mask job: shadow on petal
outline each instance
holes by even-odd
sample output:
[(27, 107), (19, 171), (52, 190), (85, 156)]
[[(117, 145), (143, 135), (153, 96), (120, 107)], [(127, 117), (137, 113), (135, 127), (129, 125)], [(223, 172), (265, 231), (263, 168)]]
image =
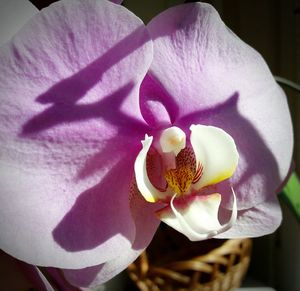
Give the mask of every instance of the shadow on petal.
[(141, 194), (137, 193), (130, 199), (130, 206), (132, 215), (135, 222), (135, 226), (136, 230), (135, 239), (132, 246), (132, 250), (141, 251), (146, 248), (152, 239), (159, 224), (160, 220), (154, 215), (155, 211), (162, 207), (157, 203), (149, 203), (143, 198)]
[(114, 236), (119, 234), (125, 237), (129, 240), (133, 240), (135, 235), (135, 228), (130, 213), (128, 195), (130, 181), (132, 177), (133, 162), (123, 160), (116, 165), (102, 180), (100, 183), (80, 194), (72, 208), (63, 218), (53, 231), (53, 237), (58, 244), (67, 251), (74, 252), (91, 249), (96, 247), (104, 243)]
[(133, 157), (137, 156), (140, 146), (140, 141), (136, 142), (135, 140), (133, 141), (123, 136), (117, 136), (107, 140), (103, 140), (103, 145), (102, 149), (87, 160), (82, 168), (78, 170), (77, 176), (75, 180), (77, 181), (88, 177), (96, 173), (101, 171), (107, 165), (108, 161), (111, 163), (119, 160), (123, 158), (124, 154), (124, 150), (126, 151), (126, 155)]
[(34, 134), (39, 132), (64, 123), (80, 122), (80, 121), (97, 118), (101, 118), (105, 120), (116, 127), (119, 133), (119, 134), (128, 135), (134, 133), (138, 133), (145, 132), (146, 128), (147, 128), (145, 124), (138, 120), (121, 112), (120, 107), (125, 98), (130, 94), (133, 87), (133, 83), (129, 83), (124, 86), (112, 94), (108, 96), (103, 97), (101, 101), (92, 104), (76, 105), (64, 104), (64, 103), (55, 105), (50, 107), (28, 121), (23, 127), (21, 137), (29, 137), (29, 134)]
[[(173, 123), (176, 119), (179, 113), (179, 108), (178, 106), (170, 95), (164, 88), (157, 79), (148, 72), (143, 81), (141, 85), (140, 92), (140, 96), (141, 112), (144, 118), (148, 124), (154, 127), (158, 127), (168, 124)], [(155, 107), (152, 105), (155, 104)]]
[(98, 265), (89, 267), (82, 269), (74, 270), (66, 269), (61, 271), (63, 271), (61, 275), (65, 277), (69, 283), (76, 285), (74, 286), (87, 287), (91, 285), (91, 284), (95, 279), (103, 267), (103, 263), (102, 265)]
[[(236, 171), (230, 181), (238, 199), (238, 209), (245, 209), (262, 202), (269, 197), (274, 195), (277, 188), (281, 181), (278, 165), (274, 156), (266, 144), (263, 138), (253, 126), (250, 121), (240, 115), (238, 109), (239, 93), (235, 92), (223, 103), (216, 106), (189, 114), (178, 121), (178, 125), (187, 128), (192, 124), (200, 124), (217, 126), (221, 128), (231, 135), (235, 141), (240, 157), (239, 163)], [(222, 204), (230, 209), (232, 203), (231, 198), (231, 192), (229, 187), (225, 187), (229, 190), (223, 192)]]
[(130, 206), (136, 229), (136, 234), (135, 239), (131, 248), (124, 249), (122, 253), (112, 260), (99, 265), (88, 267), (83, 269), (75, 270), (64, 269), (63, 273), (66, 279), (73, 285), (87, 288), (94, 287), (110, 279), (128, 266), (131, 262), (135, 260), (140, 253), (148, 246), (160, 222), (153, 214), (161, 205), (146, 202), (137, 192), (130, 198)]
[[(34, 138), (42, 132), (56, 126), (78, 122), (91, 119), (103, 119), (116, 128), (118, 136), (106, 141), (107, 145), (99, 152), (87, 160), (83, 168), (79, 169), (75, 180), (83, 179), (104, 168), (110, 157), (114, 158), (116, 151), (123, 155), (125, 151), (129, 156), (134, 157), (131, 151), (134, 147), (126, 147), (120, 136), (126, 136), (131, 146), (137, 135), (145, 132), (146, 124), (122, 112), (120, 108), (125, 99), (131, 94), (135, 86), (134, 81), (130, 82), (119, 88), (110, 95), (99, 97), (99, 101), (91, 104), (76, 104), (80, 99), (84, 97), (87, 92), (96, 85), (101, 86), (101, 78), (106, 71), (147, 42), (149, 40), (145, 37), (141, 40), (143, 33), (143, 26), (125, 38), (99, 58), (89, 65), (72, 76), (57, 83), (46, 92), (36, 98), (36, 103), (51, 104), (48, 108), (34, 116), (23, 125), (20, 135), (23, 138)], [(67, 251), (75, 252), (94, 248), (104, 243), (116, 235), (121, 235), (133, 241), (135, 228), (130, 214), (128, 196), (129, 186), (133, 168), (133, 163), (123, 160), (118, 163), (103, 179), (100, 183), (80, 194), (73, 206), (53, 231), (52, 235), (57, 243)]]
[(50, 104), (52, 105), (29, 120), (24, 124), (20, 133), (22, 137), (27, 137), (31, 134), (36, 134), (39, 132), (61, 124), (79, 121), (84, 119), (97, 118), (103, 118), (109, 122), (117, 126), (136, 127), (143, 127), (143, 123), (119, 111), (122, 103), (129, 95), (133, 89), (134, 85), (134, 80), (119, 88), (113, 93), (108, 96), (103, 97), (99, 96), (99, 102), (85, 105), (81, 105), (75, 104), (86, 95), (89, 90), (96, 86), (101, 86), (101, 80), (105, 72), (139, 48), (143, 46), (149, 39), (143, 34), (144, 28), (140, 27), (122, 40), (100, 57), (74, 75), (59, 82), (54, 85), (44, 93), (36, 98), (36, 102), (42, 104)]

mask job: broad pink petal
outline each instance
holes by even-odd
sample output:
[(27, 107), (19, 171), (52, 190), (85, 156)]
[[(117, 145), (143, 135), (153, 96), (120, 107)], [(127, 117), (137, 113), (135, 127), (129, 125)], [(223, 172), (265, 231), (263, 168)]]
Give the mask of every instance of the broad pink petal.
[(164, 90), (157, 80), (153, 80), (149, 74), (147, 74), (142, 83), (140, 91), (140, 97), (141, 111), (145, 120), (150, 125), (154, 128), (158, 128), (158, 129), (170, 127), (172, 122), (175, 120), (178, 111), (173, 101), (171, 96)]
[(131, 200), (131, 206), (136, 228), (136, 236), (133, 244), (131, 248), (124, 248), (122, 253), (119, 254), (116, 258), (101, 265), (90, 267), (80, 270), (64, 270), (64, 276), (69, 282), (75, 286), (84, 287), (93, 287), (104, 283), (109, 280), (127, 267), (130, 263), (134, 261), (143, 250), (148, 246), (159, 224), (159, 220), (153, 215), (154, 211), (158, 209), (158, 205), (146, 202), (141, 196), (135, 195)]
[[(147, 77), (141, 89), (143, 93), (142, 104), (146, 105), (153, 92), (160, 92), (156, 96), (156, 101), (164, 105), (173, 125), (180, 127), (187, 133), (190, 125), (195, 124), (213, 125), (222, 128), (234, 138), (240, 155), (239, 165), (236, 172), (232, 178), (233, 187), (237, 195), (239, 208), (248, 208), (265, 200), (273, 195), (278, 186), (287, 174), (291, 161), (293, 138), (291, 121), (285, 95), (276, 83), (265, 62), (257, 52), (242, 41), (231, 31), (226, 27), (213, 7), (204, 3), (191, 3), (168, 9), (153, 19), (147, 26), (154, 41), (154, 59)], [(147, 107), (145, 118), (152, 115), (148, 112), (151, 108)], [(166, 103), (166, 96), (170, 97)]]
[[(231, 238), (254, 237), (261, 236), (269, 234), (274, 232), (279, 226), (282, 220), (282, 215), (280, 206), (278, 202), (277, 197), (271, 197), (270, 199), (252, 208), (246, 210), (242, 210), (238, 211), (238, 217), (236, 223), (227, 231), (215, 237), (216, 238)], [(222, 219), (226, 220), (227, 216)], [(227, 211), (227, 215), (230, 213)], [(225, 209), (222, 210), (225, 211)]]
[(2, 0), (0, 4), (0, 46), (9, 41), (17, 31), (21, 29), (24, 24), (34, 15), (39, 11), (30, 1), (26, 0)]
[(128, 201), (129, 186), (133, 173), (133, 165), (145, 127), (139, 112), (138, 89), (152, 58), (152, 44), (142, 22), (124, 7), (105, 1), (88, 0), (84, 1), (59, 1), (40, 12), (7, 44), (1, 47), (0, 54), (0, 193), (0, 246), (6, 252), (31, 264), (64, 268), (82, 268), (112, 260), (126, 249), (130, 248), (135, 238), (135, 227)]

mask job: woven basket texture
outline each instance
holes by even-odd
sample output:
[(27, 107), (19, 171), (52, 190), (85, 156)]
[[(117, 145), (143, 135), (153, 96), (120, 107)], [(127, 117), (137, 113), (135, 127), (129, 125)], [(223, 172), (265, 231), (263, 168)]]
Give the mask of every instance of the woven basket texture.
[(145, 252), (143, 252), (137, 260), (128, 267), (128, 274), (139, 290), (144, 291), (175, 290), (224, 291), (233, 290), (240, 286), (249, 266), (252, 243), (251, 239), (242, 239), (220, 240), (215, 239), (199, 242), (191, 242), (177, 232), (166, 226), (164, 226), (159, 229), (152, 242)]

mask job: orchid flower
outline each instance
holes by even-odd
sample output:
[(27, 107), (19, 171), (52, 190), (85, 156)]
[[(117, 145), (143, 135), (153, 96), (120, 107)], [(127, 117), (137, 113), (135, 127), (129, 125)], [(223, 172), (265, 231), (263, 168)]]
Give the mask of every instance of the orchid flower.
[(212, 238), (256, 237), (273, 232), (281, 223), (281, 212), (275, 195), (287, 175), (290, 167), (293, 141), (291, 121), (285, 95), (275, 81), (262, 57), (226, 27), (213, 7), (203, 3), (186, 4), (171, 8), (157, 16), (146, 26), (139, 18), (122, 6), (105, 0), (64, 0), (55, 3), (33, 16), (17, 34), (0, 48), (0, 233), (0, 246), (7, 253), (32, 265), (50, 267), (49, 271), (55, 279), (57, 270), (61, 268), (64, 282), (79, 287), (92, 287), (107, 281), (128, 266), (149, 244), (161, 220), (193, 240)]
[[(161, 220), (185, 235), (191, 240), (203, 240), (214, 236), (227, 230), (234, 224), (237, 214), (236, 198), (233, 191), (234, 200), (232, 214), (229, 222), (222, 227), (218, 220), (218, 212), (222, 196), (218, 193), (206, 195), (208, 191), (216, 191), (216, 187), (211, 186), (231, 177), (236, 168), (238, 160), (238, 153), (233, 139), (220, 128), (202, 125), (192, 125), (190, 141), (191, 147), (187, 146), (185, 134), (179, 127), (169, 127), (160, 133), (159, 145), (150, 152), (153, 138), (147, 136), (143, 142), (143, 148), (138, 155), (135, 162), (135, 175), (137, 187), (134, 189), (139, 193), (132, 193), (137, 195), (141, 194), (149, 202), (161, 202), (167, 205), (156, 213)], [(156, 183), (157, 187), (153, 186), (150, 177)], [(175, 206), (175, 202), (179, 203), (179, 210)]]

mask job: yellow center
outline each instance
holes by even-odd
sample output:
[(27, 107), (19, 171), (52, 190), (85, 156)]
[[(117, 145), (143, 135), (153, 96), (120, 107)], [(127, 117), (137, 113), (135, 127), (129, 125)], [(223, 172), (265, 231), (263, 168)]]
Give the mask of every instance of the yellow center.
[(186, 193), (189, 189), (193, 181), (194, 177), (194, 173), (191, 168), (191, 167), (187, 166), (183, 166), (178, 168), (168, 170), (165, 174), (165, 178), (169, 186), (174, 192), (178, 194), (182, 194)]
[(199, 163), (196, 168), (196, 163), (195, 156), (193, 151), (190, 147), (186, 147), (180, 151), (176, 157), (176, 168), (174, 169), (167, 170), (164, 176), (166, 181), (168, 185), (175, 193), (180, 195), (182, 194), (186, 194), (190, 189), (191, 184), (197, 183), (201, 177), (203, 172), (203, 166)]

